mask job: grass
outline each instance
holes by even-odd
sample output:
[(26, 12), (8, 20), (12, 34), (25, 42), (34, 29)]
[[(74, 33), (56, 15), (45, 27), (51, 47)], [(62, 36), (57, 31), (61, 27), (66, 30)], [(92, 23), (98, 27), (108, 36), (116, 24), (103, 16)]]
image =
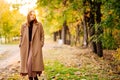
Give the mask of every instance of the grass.
[(20, 80), (20, 75), (19, 75), (15, 73), (16, 74), (13, 74), (10, 76), (9, 77), (7, 80)]
[(60, 63), (61, 62), (55, 61), (53, 62), (49, 61), (47, 62), (45, 62), (45, 75), (47, 76), (47, 80), (109, 80), (114, 79), (119, 80), (119, 78), (117, 78), (118, 76), (116, 78), (112, 78), (112, 77), (116, 77), (112, 75), (110, 79), (110, 75), (108, 78), (108, 76), (104, 76), (104, 74), (100, 74), (105, 71), (101, 70), (100, 71), (98, 70), (92, 69), (91, 67), (87, 67), (86, 65), (86, 67), (82, 67), (78, 69), (79, 68), (71, 67), (67, 67)]
[(53, 80), (51, 79), (60, 80), (80, 80), (80, 79), (79, 75), (75, 75), (75, 71), (76, 72), (80, 69), (69, 67), (69, 68), (64, 66), (64, 65), (60, 63), (57, 61), (53, 62), (55, 63), (51, 62), (53, 63), (49, 62), (48, 61), (45, 65), (45, 73), (47, 76), (48, 80)]
[(95, 73), (90, 73), (88, 68), (80, 68), (80, 69), (72, 67), (66, 67), (62, 64), (57, 61), (53, 62), (47, 62), (45, 65), (45, 73), (46, 75), (48, 80), (109, 80), (98, 76), (100, 75)]

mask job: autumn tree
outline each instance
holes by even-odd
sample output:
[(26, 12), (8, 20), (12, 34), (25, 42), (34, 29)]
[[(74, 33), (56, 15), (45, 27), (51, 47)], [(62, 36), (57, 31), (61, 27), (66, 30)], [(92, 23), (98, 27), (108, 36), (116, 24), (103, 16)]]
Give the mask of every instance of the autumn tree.
[[(7, 4), (7, 3), (3, 1), (4, 2), (0, 2), (1, 6), (1, 7), (0, 11), (1, 9), (0, 16), (1, 14), (0, 18), (0, 22), (1, 20), (0, 25), (0, 36), (1, 38), (5, 38), (5, 43), (7, 43), (11, 42), (13, 37), (18, 37), (20, 34), (19, 30), (20, 32), (20, 26), (25, 19), (25, 15), (24, 17), (22, 14), (21, 15), (17, 6), (15, 7), (14, 5), (14, 8), (12, 4)], [(10, 10), (11, 6), (13, 9), (14, 10)]]

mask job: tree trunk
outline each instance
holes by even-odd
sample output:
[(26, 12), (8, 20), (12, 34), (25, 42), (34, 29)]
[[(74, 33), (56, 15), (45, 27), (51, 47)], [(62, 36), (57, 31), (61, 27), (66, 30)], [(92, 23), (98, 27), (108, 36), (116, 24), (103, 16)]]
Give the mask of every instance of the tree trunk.
[(56, 32), (54, 32), (53, 35), (54, 41), (58, 40), (56, 38)]
[(83, 22), (83, 26), (84, 35), (83, 40), (83, 46), (86, 47), (88, 46), (88, 32), (86, 22), (85, 12), (84, 14)]
[(62, 39), (64, 44), (66, 44), (66, 21), (64, 21), (62, 31)]
[[(94, 26), (95, 22), (94, 20), (95, 18), (94, 14), (95, 10), (94, 12), (95, 6), (94, 2), (93, 2), (90, 0), (89, 0), (90, 6), (90, 14), (89, 27), (89, 31), (90, 37), (93, 37), (94, 33), (95, 35), (95, 30)], [(93, 52), (97, 53), (96, 44), (93, 40), (90, 41), (90, 45), (91, 47)]]
[(59, 30), (59, 39), (62, 39), (61, 32), (61, 30)]
[(80, 44), (80, 25), (78, 24), (76, 28), (76, 34), (75, 45)]
[[(96, 20), (97, 24), (100, 24), (101, 20), (101, 7), (100, 9), (101, 5), (101, 2), (97, 2), (96, 5), (96, 10), (97, 8), (96, 13)], [(102, 57), (103, 55), (102, 43), (101, 39), (97, 41), (97, 52), (98, 56)], [(97, 36), (101, 36), (99, 35), (103, 33), (103, 31), (100, 25), (96, 26), (98, 27)]]

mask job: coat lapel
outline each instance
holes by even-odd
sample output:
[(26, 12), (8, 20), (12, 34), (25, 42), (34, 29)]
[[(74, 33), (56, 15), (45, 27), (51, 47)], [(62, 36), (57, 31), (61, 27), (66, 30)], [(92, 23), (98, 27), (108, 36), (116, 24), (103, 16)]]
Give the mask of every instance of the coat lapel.
[(37, 24), (35, 24), (37, 23), (33, 24), (32, 36), (32, 41), (34, 36), (34, 35), (37, 29)]
[(29, 33), (28, 35), (29, 32), (27, 22), (26, 24), (26, 31), (27, 41), (29, 41)]

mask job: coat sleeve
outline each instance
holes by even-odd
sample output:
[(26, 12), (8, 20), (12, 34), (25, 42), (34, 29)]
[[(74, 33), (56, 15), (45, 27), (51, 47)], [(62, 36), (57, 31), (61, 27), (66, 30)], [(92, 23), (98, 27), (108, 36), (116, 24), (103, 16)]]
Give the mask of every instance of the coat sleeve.
[(19, 47), (21, 47), (21, 45), (23, 34), (23, 26), (22, 24), (20, 31), (20, 38)]
[(43, 48), (44, 45), (44, 30), (42, 24), (40, 24), (41, 28), (41, 37), (40, 35), (41, 39), (41, 44)]

